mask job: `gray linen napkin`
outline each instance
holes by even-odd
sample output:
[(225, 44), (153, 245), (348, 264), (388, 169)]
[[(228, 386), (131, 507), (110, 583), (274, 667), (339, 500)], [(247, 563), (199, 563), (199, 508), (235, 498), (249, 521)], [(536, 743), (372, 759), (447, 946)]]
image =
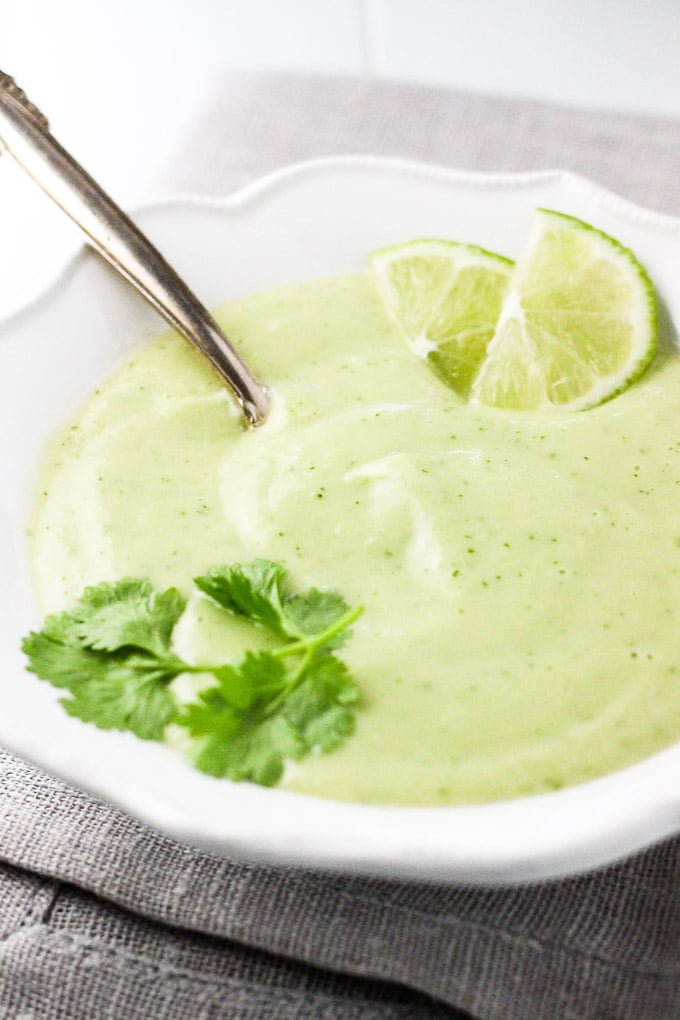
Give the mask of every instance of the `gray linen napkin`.
[[(673, 1020), (680, 1017), (680, 840), (673, 840), (597, 874), (510, 889), (484, 889), (307, 872), (220, 859), (169, 840), (119, 812), (0, 751), (0, 917), (0, 1017), (9, 1020), (212, 1020), (442, 1018), (460, 1017), (459, 1008), (482, 1020)], [(279, 76), (238, 76), (216, 82), (215, 99), (158, 187), (221, 194), (261, 173), (297, 159), (332, 153), (363, 151), (404, 155), (475, 169), (573, 168), (642, 203), (680, 214), (680, 123), (582, 112), (387, 83)]]

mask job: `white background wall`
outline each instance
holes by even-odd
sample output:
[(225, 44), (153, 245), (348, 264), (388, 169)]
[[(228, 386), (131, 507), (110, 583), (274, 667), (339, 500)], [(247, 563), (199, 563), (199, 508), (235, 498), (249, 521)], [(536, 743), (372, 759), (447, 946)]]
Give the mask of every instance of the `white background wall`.
[[(402, 79), (555, 101), (566, 104), (680, 117), (680, 0), (288, 0), (0, 0), (0, 68), (13, 75), (50, 118), (55, 133), (124, 205), (149, 197), (156, 174), (175, 148), (190, 117), (208, 91), (214, 74), (222, 70), (255, 69), (335, 72)], [(70, 233), (5, 159), (0, 159), (0, 309), (20, 297), (62, 252)]]

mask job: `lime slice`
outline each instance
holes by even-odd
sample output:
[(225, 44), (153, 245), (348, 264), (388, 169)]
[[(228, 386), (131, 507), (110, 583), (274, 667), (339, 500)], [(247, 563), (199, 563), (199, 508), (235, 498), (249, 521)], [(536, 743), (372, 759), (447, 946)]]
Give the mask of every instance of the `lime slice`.
[(657, 312), (653, 287), (645, 271), (632, 253), (612, 238), (575, 218), (542, 208), (536, 212), (529, 243), (515, 269), (491, 343), (472, 388), (471, 400), (495, 407), (520, 410), (581, 410), (601, 403), (628, 387), (645, 369), (654, 354), (657, 337)]
[(400, 327), (415, 353), (426, 359), (443, 381), (464, 397), (468, 396), (495, 329), (513, 263), (506, 259), (476, 246), (434, 239), (415, 241), (380, 250), (371, 255), (371, 265), (378, 288), (388, 313)]

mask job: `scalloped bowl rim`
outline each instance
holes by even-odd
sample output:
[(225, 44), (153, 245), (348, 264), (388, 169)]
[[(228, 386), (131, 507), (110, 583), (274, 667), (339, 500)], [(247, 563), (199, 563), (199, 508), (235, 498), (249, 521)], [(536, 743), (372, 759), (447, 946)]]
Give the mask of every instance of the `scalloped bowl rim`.
[[(89, 763), (70, 748), (45, 750), (24, 733), (17, 737), (6, 731), (0, 714), (0, 739), (10, 750), (71, 783), (109, 801), (171, 837), (229, 856), (286, 864), (468, 882), (505, 883), (557, 877), (610, 863), (680, 830), (680, 742), (629, 767), (591, 781), (543, 795), (487, 804), (444, 807), (387, 807), (333, 801), (276, 789), (267, 789), (199, 776), (203, 784), (222, 783), (230, 806), (221, 817), (188, 810), (186, 801), (169, 795), (161, 802), (125, 772), (87, 769)], [(652, 231), (678, 236), (680, 257), (680, 219), (636, 205), (572, 172), (553, 170), (500, 174), (453, 170), (415, 161), (374, 156), (354, 155), (308, 160), (278, 169), (224, 197), (207, 197), (181, 193), (137, 206), (133, 214), (143, 217), (175, 208), (228, 211), (239, 210), (312, 175), (358, 170), (374, 173), (394, 173), (471, 188), (517, 190), (556, 182), (587, 196), (620, 217)], [(49, 297), (90, 259), (82, 248), (42, 279), (29, 299), (0, 317), (0, 330), (5, 331)], [(184, 784), (187, 767), (169, 748), (156, 747), (170, 783)], [(0, 337), (0, 365), (4, 354)]]

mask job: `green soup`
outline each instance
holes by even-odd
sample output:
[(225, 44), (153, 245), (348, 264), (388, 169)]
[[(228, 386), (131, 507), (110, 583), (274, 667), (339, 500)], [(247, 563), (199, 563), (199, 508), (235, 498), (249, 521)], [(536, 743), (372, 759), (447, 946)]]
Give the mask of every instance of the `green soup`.
[[(276, 395), (271, 420), (259, 430), (244, 432), (222, 385), (188, 344), (170, 333), (150, 344), (103, 385), (53, 443), (43, 469), (32, 543), (39, 596), (46, 611), (68, 606), (88, 584), (125, 575), (148, 576), (157, 584), (188, 588), (192, 576), (216, 564), (266, 557), (286, 564), (297, 590), (311, 586), (335, 588), (366, 609), (343, 653), (363, 689), (355, 734), (336, 752), (310, 757), (287, 768), (282, 785), (311, 794), (375, 803), (438, 804), (487, 801), (550, 790), (623, 767), (680, 738), (680, 514), (680, 357), (666, 352), (642, 380), (607, 405), (571, 416), (514, 414), (466, 406), (409, 349), (362, 274), (304, 284), (228, 304), (217, 317)], [(225, 626), (217, 611), (197, 597), (177, 636), (187, 656), (236, 655), (252, 638), (252, 627)], [(175, 689), (179, 698), (190, 697), (196, 680), (179, 679)]]

